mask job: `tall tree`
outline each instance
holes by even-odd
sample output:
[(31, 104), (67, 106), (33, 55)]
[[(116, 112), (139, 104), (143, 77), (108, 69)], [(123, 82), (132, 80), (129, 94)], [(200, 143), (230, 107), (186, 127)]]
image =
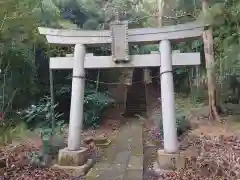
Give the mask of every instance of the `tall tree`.
[(38, 7), (39, 3), (38, 1), (32, 0), (23, 1), (19, 0), (11, 0), (7, 1), (1, 1), (0, 12), (0, 65), (2, 72), (0, 82), (2, 86), (1, 91), (1, 96), (2, 104), (3, 108), (9, 100), (13, 93), (15, 93), (14, 100), (17, 100), (13, 104), (18, 106), (24, 106), (29, 100), (29, 96), (34, 90), (34, 74), (35, 70), (34, 61), (34, 46), (36, 39), (37, 20), (34, 14), (34, 10)]
[(163, 25), (163, 17), (164, 13), (165, 1), (163, 0), (159, 0), (157, 1), (158, 7), (158, 19), (157, 17), (158, 21), (156, 24), (158, 25), (158, 27), (162, 27)]
[[(204, 49), (206, 64), (207, 76), (208, 86), (209, 106), (209, 117), (211, 120), (214, 119), (219, 120), (219, 117), (217, 109), (217, 101), (216, 84), (216, 80), (215, 63), (213, 45), (213, 31), (211, 26), (208, 26), (207, 29), (205, 29), (203, 33)], [(205, 18), (209, 8), (208, 1), (206, 0), (202, 0), (202, 6), (203, 14), (205, 14)]]

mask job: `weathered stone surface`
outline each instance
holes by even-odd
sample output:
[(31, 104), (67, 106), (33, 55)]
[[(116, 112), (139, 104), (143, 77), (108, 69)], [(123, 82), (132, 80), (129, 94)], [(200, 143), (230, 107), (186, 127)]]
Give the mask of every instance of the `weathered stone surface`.
[(80, 150), (75, 151), (71, 151), (66, 148), (60, 150), (59, 153), (58, 160), (58, 164), (61, 166), (80, 166), (84, 165), (87, 161), (88, 156), (87, 155), (87, 148), (82, 147)]
[(142, 180), (143, 178), (143, 171), (141, 170), (127, 170), (126, 174), (124, 178), (124, 180)]
[(158, 161), (159, 167), (160, 169), (169, 170), (175, 170), (180, 169), (185, 167), (185, 160), (184, 156), (183, 156), (179, 153), (174, 154), (170, 154), (163, 151), (165, 150), (158, 150), (157, 155), (158, 153)]
[(131, 153), (130, 151), (122, 151), (124, 152), (120, 152), (118, 153), (114, 162), (114, 164), (127, 164)]
[(143, 170), (143, 157), (141, 156), (131, 156), (131, 157), (129, 161), (127, 169), (132, 170), (138, 171), (136, 170), (141, 171)]
[(95, 140), (96, 144), (103, 144), (107, 142), (109, 140), (105, 137), (98, 136), (100, 137), (96, 137)]
[(197, 154), (192, 151), (182, 151), (178, 153), (174, 154), (165, 153), (164, 150), (158, 150), (157, 155), (158, 153), (158, 162), (157, 160), (160, 169), (167, 170), (178, 170), (183, 168), (187, 168), (189, 164), (189, 160), (191, 159), (192, 160), (196, 159), (197, 155)]
[(106, 148), (110, 145), (112, 141), (110, 140), (106, 140), (106, 142), (104, 143), (96, 143), (96, 146), (102, 148)]
[[(172, 172), (174, 172), (174, 170), (170, 170), (162, 169), (159, 167), (159, 164), (156, 160), (153, 164), (152, 171), (154, 174), (154, 175), (158, 176), (164, 174)], [(151, 170), (150, 171), (151, 173)]]
[[(196, 165), (194, 161), (197, 157), (197, 153), (196, 153), (192, 151), (182, 151), (177, 154), (173, 154), (165, 153), (164, 150), (158, 150), (157, 155), (158, 153), (158, 158), (156, 162), (153, 163), (153, 169), (152, 169), (155, 174), (158, 175), (169, 173), (184, 168), (194, 167)], [(192, 159), (191, 160), (191, 161), (188, 160)]]
[(185, 168), (195, 168), (196, 166), (197, 157), (199, 156), (199, 152), (198, 152), (195, 150), (187, 149), (189, 150), (181, 151), (180, 153), (183, 158), (184, 156), (185, 162)]
[(101, 175), (97, 178), (95, 179), (100, 180), (112, 180), (114, 179), (119, 180), (123, 180), (125, 174), (126, 168), (126, 164), (112, 164), (107, 171), (106, 171)]
[(104, 162), (99, 162), (99, 163), (94, 165), (94, 167), (90, 170), (89, 171), (86, 177), (87, 180), (95, 180), (100, 177), (103, 173), (110, 169), (110, 165), (108, 163)]
[(119, 180), (141, 180), (143, 172), (143, 162), (142, 133), (142, 126), (140, 121), (129, 120), (129, 122), (122, 126), (117, 138), (113, 140), (113, 141), (110, 145), (106, 150), (105, 154), (106, 158), (104, 163), (100, 162), (93, 167), (86, 176), (86, 180), (114, 180), (112, 179)]
[(93, 165), (93, 161), (92, 159), (88, 159), (84, 165), (78, 166), (61, 166), (58, 164), (53, 165), (51, 168), (54, 169), (60, 169), (64, 171), (69, 174), (70, 174), (74, 176), (82, 176), (86, 174), (92, 166)]
[(97, 137), (89, 136), (85, 138), (84, 141), (85, 144), (90, 144), (92, 142), (98, 147), (102, 148), (106, 148), (107, 147), (111, 144), (111, 140), (107, 139), (107, 137), (103, 137), (101, 136)]

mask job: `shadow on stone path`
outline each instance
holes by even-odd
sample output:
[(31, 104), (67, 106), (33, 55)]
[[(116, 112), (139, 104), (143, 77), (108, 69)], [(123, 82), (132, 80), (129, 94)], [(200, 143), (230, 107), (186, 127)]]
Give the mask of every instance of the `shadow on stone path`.
[(105, 154), (103, 158), (99, 163), (95, 164), (89, 172), (86, 177), (87, 180), (142, 180), (143, 172), (143, 152), (142, 129), (142, 122), (138, 119), (129, 119), (129, 121), (121, 127), (120, 131), (116, 138), (113, 141), (109, 147), (105, 150)]

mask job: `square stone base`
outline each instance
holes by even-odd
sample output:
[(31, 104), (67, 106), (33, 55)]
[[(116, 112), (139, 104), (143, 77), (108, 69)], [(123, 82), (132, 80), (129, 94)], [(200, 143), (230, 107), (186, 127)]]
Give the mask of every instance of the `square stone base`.
[[(197, 154), (191, 151), (183, 151), (178, 153), (172, 154), (164, 152), (164, 150), (158, 150), (157, 155), (157, 164), (159, 168), (162, 171), (173, 171), (182, 169), (187, 168), (188, 168), (188, 166), (194, 162), (197, 157)], [(189, 161), (190, 159), (191, 161), (191, 162)]]
[(80, 166), (61, 166), (57, 164), (54, 165), (50, 168), (55, 169), (60, 169), (73, 176), (82, 176), (86, 174), (92, 166), (93, 165), (93, 161), (92, 159), (88, 159), (86, 163), (84, 165)]
[(82, 166), (87, 162), (88, 156), (87, 151), (88, 149), (83, 147), (82, 146), (80, 150), (72, 151), (71, 151), (66, 148), (62, 149), (59, 151), (58, 160), (58, 165), (63, 166)]
[(158, 157), (157, 161), (160, 169), (167, 170), (178, 170), (185, 167), (185, 158), (179, 153), (173, 154), (165, 153), (164, 150), (158, 150), (157, 153), (157, 159)]

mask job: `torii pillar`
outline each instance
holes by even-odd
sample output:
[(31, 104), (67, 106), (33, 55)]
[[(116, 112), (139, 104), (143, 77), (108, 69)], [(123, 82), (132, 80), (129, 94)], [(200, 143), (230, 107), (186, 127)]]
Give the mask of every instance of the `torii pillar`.
[(173, 79), (172, 68), (172, 52), (171, 45), (169, 40), (162, 40), (159, 45), (159, 47), (161, 62), (160, 73), (161, 77), (161, 99), (162, 113), (164, 141), (164, 151), (167, 153), (176, 153), (178, 150), (178, 144), (177, 138), (176, 121), (174, 91)]
[(161, 98), (162, 114), (164, 142), (164, 149), (157, 150), (157, 161), (154, 165), (154, 169), (158, 172), (162, 173), (166, 171), (163, 170), (171, 171), (178, 170), (186, 167), (186, 164), (188, 155), (185, 154), (185, 152), (179, 152), (179, 144), (177, 136), (176, 119), (175, 105), (174, 92), (173, 75), (172, 70), (172, 53), (171, 44), (169, 40), (162, 40), (159, 44), (160, 57), (161, 61), (160, 73), (161, 77)]
[(84, 115), (83, 116), (84, 93), (85, 81), (84, 60), (86, 52), (85, 47), (85, 46), (80, 44), (76, 44), (78, 45), (75, 45), (74, 58), (74, 65), (73, 69), (72, 86), (71, 96), (70, 115), (69, 129), (68, 138), (68, 150), (73, 151), (79, 150), (80, 148), (81, 136), (81, 132), (83, 123), (83, 119)]
[(75, 175), (85, 175), (88, 170), (89, 170), (93, 163), (93, 159), (88, 159), (88, 155), (87, 148), (81, 146), (81, 134), (83, 123), (84, 118), (83, 114), (84, 96), (85, 78), (84, 63), (86, 52), (85, 46), (81, 44), (76, 44), (74, 52), (74, 64), (73, 68), (72, 87), (71, 95), (70, 118), (69, 124), (68, 141), (68, 145), (66, 148), (59, 150), (58, 163), (57, 168), (60, 168), (74, 170), (75, 173), (78, 173)]

